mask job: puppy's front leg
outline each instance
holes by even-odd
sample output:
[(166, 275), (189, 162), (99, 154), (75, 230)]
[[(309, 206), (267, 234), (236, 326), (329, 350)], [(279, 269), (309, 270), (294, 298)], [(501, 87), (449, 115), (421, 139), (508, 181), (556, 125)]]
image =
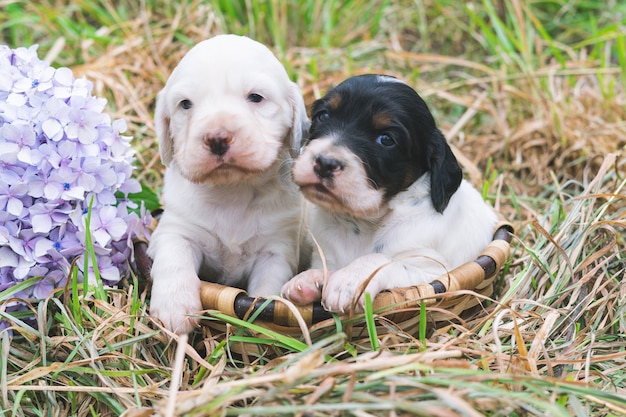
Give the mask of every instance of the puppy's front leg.
[(248, 294), (252, 297), (260, 297), (274, 295), (278, 295), (284, 283), (288, 281), (293, 276), (294, 272), (295, 266), (291, 264), (283, 257), (273, 253), (263, 253), (256, 259), (248, 281)]
[(149, 247), (149, 254), (153, 260), (153, 264), (151, 272), (152, 284), (150, 307), (150, 314), (154, 317), (160, 319), (168, 329), (179, 334), (190, 333), (198, 324), (198, 320), (189, 316), (202, 310), (200, 295), (200, 280), (197, 273), (199, 269), (202, 258), (200, 250), (183, 236), (173, 233), (155, 233)]

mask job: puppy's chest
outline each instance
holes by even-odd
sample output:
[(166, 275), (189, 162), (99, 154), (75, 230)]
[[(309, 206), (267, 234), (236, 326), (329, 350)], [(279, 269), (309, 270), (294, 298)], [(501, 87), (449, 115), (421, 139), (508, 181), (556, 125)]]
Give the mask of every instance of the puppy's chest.
[(358, 222), (351, 219), (339, 217), (333, 218), (328, 218), (321, 222), (317, 222), (312, 226), (312, 231), (319, 243), (329, 268), (334, 269), (344, 267), (358, 257), (377, 251), (377, 246), (381, 245), (379, 235), (380, 229), (370, 224)]
[(263, 215), (262, 210), (255, 210), (251, 209), (250, 205), (224, 204), (212, 205), (210, 212), (206, 213), (206, 220), (205, 227), (212, 233), (218, 237), (223, 241), (243, 242), (251, 238), (256, 234), (256, 230)]
[[(214, 206), (211, 211), (206, 214), (204, 225), (205, 231), (215, 240), (207, 246), (207, 250), (223, 259), (229, 256), (239, 257), (252, 255), (256, 252), (263, 250), (263, 246), (273, 239), (278, 238), (288, 230), (287, 224), (291, 215), (287, 212), (277, 213), (263, 206), (259, 207), (251, 206), (225, 205), (221, 206)], [(276, 232), (274, 237), (270, 231)]]
[(205, 215), (203, 226), (206, 234), (211, 237), (206, 241), (204, 251), (210, 264), (219, 265), (225, 273), (232, 272), (242, 269), (247, 269), (246, 262), (253, 262), (258, 255), (269, 252), (273, 253), (282, 250), (283, 246), (296, 247), (295, 243), (300, 214), (299, 196), (284, 193), (278, 197), (272, 192), (244, 199), (232, 199), (230, 203), (215, 204)]

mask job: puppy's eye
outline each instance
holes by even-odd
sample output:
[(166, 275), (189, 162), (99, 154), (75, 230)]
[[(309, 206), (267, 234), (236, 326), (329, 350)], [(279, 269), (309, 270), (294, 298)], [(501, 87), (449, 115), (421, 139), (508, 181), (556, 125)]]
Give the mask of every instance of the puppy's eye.
[(390, 147), (394, 145), (395, 145), (395, 140), (390, 136), (386, 134), (383, 134), (377, 137), (377, 143), (385, 147)]
[(264, 100), (264, 97), (261, 95), (257, 93), (252, 93), (248, 95), (248, 101), (255, 103), (259, 103)]
[(314, 115), (314, 121), (318, 122), (322, 122), (330, 118), (330, 114), (326, 111), (324, 110), (319, 112)]
[(187, 110), (191, 108), (192, 107), (192, 103), (190, 100), (186, 99), (182, 100), (181, 100), (179, 104), (183, 110), (184, 109)]

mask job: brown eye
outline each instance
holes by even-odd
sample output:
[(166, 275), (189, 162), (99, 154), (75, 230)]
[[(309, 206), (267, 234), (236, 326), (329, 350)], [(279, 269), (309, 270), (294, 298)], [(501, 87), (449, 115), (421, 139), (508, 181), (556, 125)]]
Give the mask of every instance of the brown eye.
[(191, 108), (192, 107), (192, 103), (190, 100), (186, 99), (185, 99), (180, 102), (180, 104), (181, 108), (187, 110)]
[(251, 93), (248, 97), (248, 101), (255, 103), (259, 103), (264, 100), (264, 97), (262, 95), (255, 93)]

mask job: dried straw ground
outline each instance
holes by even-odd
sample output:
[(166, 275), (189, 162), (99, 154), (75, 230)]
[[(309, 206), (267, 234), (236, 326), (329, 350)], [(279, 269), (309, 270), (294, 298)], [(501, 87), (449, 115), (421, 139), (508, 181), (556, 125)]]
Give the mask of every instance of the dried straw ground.
[[(147, 287), (140, 282), (111, 293), (108, 300), (82, 300), (80, 318), (57, 298), (33, 308), (41, 327), (31, 333), (17, 323), (13, 343), (2, 337), (2, 407), (22, 415), (179, 415), (187, 413), (196, 416), (232, 414), (477, 416), (482, 415), (625, 415), (626, 339), (624, 270), (626, 146), (626, 97), (618, 68), (596, 65), (584, 56), (569, 56), (566, 68), (549, 61), (525, 72), (513, 72), (464, 59), (411, 52), (411, 32), (392, 33), (387, 39), (363, 39), (347, 53), (345, 49), (288, 48), (278, 55), (301, 85), (307, 104), (347, 76), (361, 72), (391, 72), (413, 84), (429, 104), (475, 185), (486, 188), (491, 200), (519, 231), (513, 244), (513, 260), (497, 283), (497, 299), (471, 317), (429, 334), (426, 340), (406, 335), (381, 336), (379, 349), (346, 343), (344, 335), (326, 337), (310, 348), (281, 357), (251, 358), (252, 363), (241, 364), (216, 340), (195, 334), (182, 356), (176, 356), (176, 343), (146, 315)], [(146, 14), (127, 22), (125, 43), (93, 57), (84, 43), (84, 64), (71, 69), (95, 82), (97, 95), (109, 98), (111, 114), (127, 119), (137, 152), (137, 178), (157, 189), (163, 180), (152, 120), (154, 97), (187, 47), (177, 39), (200, 40), (224, 30), (208, 6), (197, 5), (192, 13), (182, 8), (176, 18), (156, 26)]]

